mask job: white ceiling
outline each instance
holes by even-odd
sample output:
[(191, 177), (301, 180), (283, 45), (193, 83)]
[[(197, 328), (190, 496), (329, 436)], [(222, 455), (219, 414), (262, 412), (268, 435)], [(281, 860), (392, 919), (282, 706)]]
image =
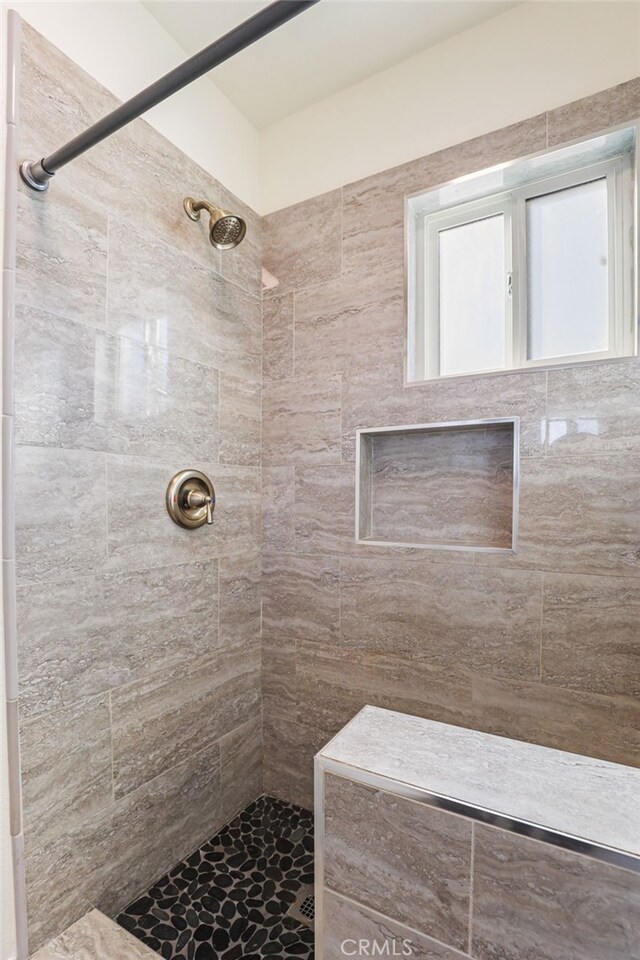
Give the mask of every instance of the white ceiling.
[[(214, 70), (211, 75), (216, 84), (257, 129), (262, 129), (283, 118), (502, 12), (515, 4), (506, 0), (438, 0), (320, 0), (322, 1)], [(195, 53), (267, 4), (263, 0), (146, 0), (145, 6), (189, 55)]]

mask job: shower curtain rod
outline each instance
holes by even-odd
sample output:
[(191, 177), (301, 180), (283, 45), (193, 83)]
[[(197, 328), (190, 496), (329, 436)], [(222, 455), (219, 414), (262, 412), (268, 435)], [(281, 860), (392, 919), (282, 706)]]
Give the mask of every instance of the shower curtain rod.
[(47, 189), (49, 179), (62, 167), (156, 105), (297, 15), (307, 8), (316, 4), (320, 0), (277, 0), (230, 31), (134, 96), (50, 155), (37, 161), (24, 161), (19, 169), (24, 182), (34, 190), (43, 191)]

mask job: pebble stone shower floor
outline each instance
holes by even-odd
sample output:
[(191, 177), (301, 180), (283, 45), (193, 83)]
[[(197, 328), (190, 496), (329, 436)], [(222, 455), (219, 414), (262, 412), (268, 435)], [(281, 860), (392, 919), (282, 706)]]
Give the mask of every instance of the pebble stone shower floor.
[(313, 960), (313, 929), (286, 915), (302, 887), (313, 882), (313, 817), (309, 811), (264, 795), (251, 804), (209, 841), (155, 883), (147, 893), (132, 903), (116, 918), (117, 922), (167, 960), (182, 958), (190, 960)]

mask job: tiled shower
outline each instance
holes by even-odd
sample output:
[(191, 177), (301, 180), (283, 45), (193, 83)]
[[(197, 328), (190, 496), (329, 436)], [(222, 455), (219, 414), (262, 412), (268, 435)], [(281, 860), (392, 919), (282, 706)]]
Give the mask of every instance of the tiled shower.
[[(312, 878), (313, 755), (366, 704), (633, 766), (640, 764), (636, 626), (640, 609), (640, 365), (635, 357), (602, 365), (405, 384), (404, 199), (419, 190), (634, 119), (640, 114), (640, 81), (633, 82), (352, 184), (261, 218), (141, 119), (78, 160), (42, 196), (18, 189), (14, 385), (8, 421), (14, 420), (15, 557), (5, 555), (6, 589), (15, 588), (22, 804), (30, 952), (97, 906), (163, 956), (207, 960), (311, 955), (310, 928), (286, 917), (298, 893)], [(511, 431), (465, 439), (465, 456), (494, 456), (501, 484), (519, 423), (518, 552), (482, 553), (355, 542), (356, 430), (446, 422), (505, 422)], [(116, 99), (25, 23), (21, 24), (18, 156), (31, 156), (113, 109)], [(163, 491), (176, 470), (194, 467), (212, 478), (216, 491), (215, 524), (195, 531), (180, 530), (167, 518)], [(235, 250), (213, 251), (203, 225), (189, 222), (181, 205), (188, 193), (239, 211), (248, 223), (247, 239)], [(249, 907), (224, 907), (219, 878), (243, 873)], [(453, 479), (444, 473), (431, 478), (434, 503)], [(491, 529), (508, 546), (510, 513)], [(275, 289), (262, 292), (262, 266), (279, 281)], [(386, 465), (395, 470), (401, 448), (389, 444)], [(25, 490), (47, 491), (35, 510)], [(507, 481), (502, 499), (509, 510), (513, 492)]]

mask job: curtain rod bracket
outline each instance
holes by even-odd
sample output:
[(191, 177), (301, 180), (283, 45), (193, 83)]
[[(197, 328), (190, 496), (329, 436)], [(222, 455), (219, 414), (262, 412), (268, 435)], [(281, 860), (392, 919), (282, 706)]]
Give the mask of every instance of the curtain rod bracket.
[(32, 189), (40, 192), (47, 191), (49, 184), (49, 179), (54, 175), (47, 172), (44, 167), (42, 160), (38, 161), (24, 161), (20, 166), (20, 174), (24, 182)]

